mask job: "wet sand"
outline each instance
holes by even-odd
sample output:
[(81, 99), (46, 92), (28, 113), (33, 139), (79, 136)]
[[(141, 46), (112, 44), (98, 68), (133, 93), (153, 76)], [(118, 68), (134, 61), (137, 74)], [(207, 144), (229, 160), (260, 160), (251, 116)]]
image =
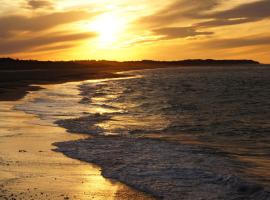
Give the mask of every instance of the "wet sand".
[(13, 102), (1, 102), (0, 105), (0, 193), (0, 199), (78, 199), (82, 200), (91, 199), (152, 199), (152, 198), (140, 192), (134, 190), (118, 182), (103, 178), (101, 175), (100, 168), (96, 166), (66, 157), (63, 154), (52, 151), (55, 147), (51, 144), (55, 142), (76, 140), (85, 138), (85, 135), (73, 134), (68, 134), (64, 129), (39, 119), (36, 116), (19, 111), (13, 110), (14, 106), (21, 103), (22, 100)]

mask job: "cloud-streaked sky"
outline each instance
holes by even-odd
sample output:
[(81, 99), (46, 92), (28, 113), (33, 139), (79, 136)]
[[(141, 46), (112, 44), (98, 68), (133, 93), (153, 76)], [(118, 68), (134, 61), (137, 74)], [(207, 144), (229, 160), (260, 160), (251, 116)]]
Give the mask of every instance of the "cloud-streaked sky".
[(49, 60), (90, 59), (131, 60), (149, 59), (162, 60), (174, 60), (192, 58), (241, 59), (249, 58), (270, 64), (270, 0), (154, 0), (139, 0), (135, 1), (129, 0), (79, 0), (0, 0), (0, 57), (12, 56), (16, 58)]

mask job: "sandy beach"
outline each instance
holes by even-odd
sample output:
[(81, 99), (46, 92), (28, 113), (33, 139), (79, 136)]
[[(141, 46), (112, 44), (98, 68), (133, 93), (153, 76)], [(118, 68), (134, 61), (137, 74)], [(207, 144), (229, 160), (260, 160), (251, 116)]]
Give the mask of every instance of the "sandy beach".
[(0, 107), (0, 199), (79, 199), (83, 200), (94, 199), (151, 199), (149, 196), (130, 188), (116, 181), (106, 179), (101, 176), (100, 168), (90, 164), (74, 160), (52, 150), (55, 148), (51, 143), (74, 140), (85, 138), (85, 136), (79, 134), (73, 135), (67, 133), (64, 129), (40, 120), (37, 116), (14, 110), (14, 106), (20, 104), (25, 100), (11, 102), (1, 102)]

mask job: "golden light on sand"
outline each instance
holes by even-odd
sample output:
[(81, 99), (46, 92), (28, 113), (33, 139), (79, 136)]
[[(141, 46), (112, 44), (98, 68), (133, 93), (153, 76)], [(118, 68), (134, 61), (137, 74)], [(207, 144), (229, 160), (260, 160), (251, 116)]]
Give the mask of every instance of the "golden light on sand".
[(90, 29), (98, 33), (99, 37), (98, 36), (99, 42), (99, 46), (104, 48), (109, 47), (115, 43), (120, 39), (121, 35), (124, 31), (125, 27), (125, 23), (123, 19), (118, 15), (114, 13), (106, 13), (96, 18), (96, 20), (89, 25)]

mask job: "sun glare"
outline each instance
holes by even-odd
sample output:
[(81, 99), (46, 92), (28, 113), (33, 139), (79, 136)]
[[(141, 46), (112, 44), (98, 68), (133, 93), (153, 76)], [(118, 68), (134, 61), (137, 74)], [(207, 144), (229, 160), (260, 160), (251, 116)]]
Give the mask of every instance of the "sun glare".
[(92, 23), (90, 25), (91, 30), (92, 30), (98, 33), (99, 35), (99, 43), (100, 47), (108, 47), (112, 45), (116, 42), (118, 41), (118, 40), (121, 36), (121, 34), (124, 30), (125, 24), (123, 20), (121, 17), (116, 15), (116, 14), (111, 13), (107, 13), (100, 16)]

